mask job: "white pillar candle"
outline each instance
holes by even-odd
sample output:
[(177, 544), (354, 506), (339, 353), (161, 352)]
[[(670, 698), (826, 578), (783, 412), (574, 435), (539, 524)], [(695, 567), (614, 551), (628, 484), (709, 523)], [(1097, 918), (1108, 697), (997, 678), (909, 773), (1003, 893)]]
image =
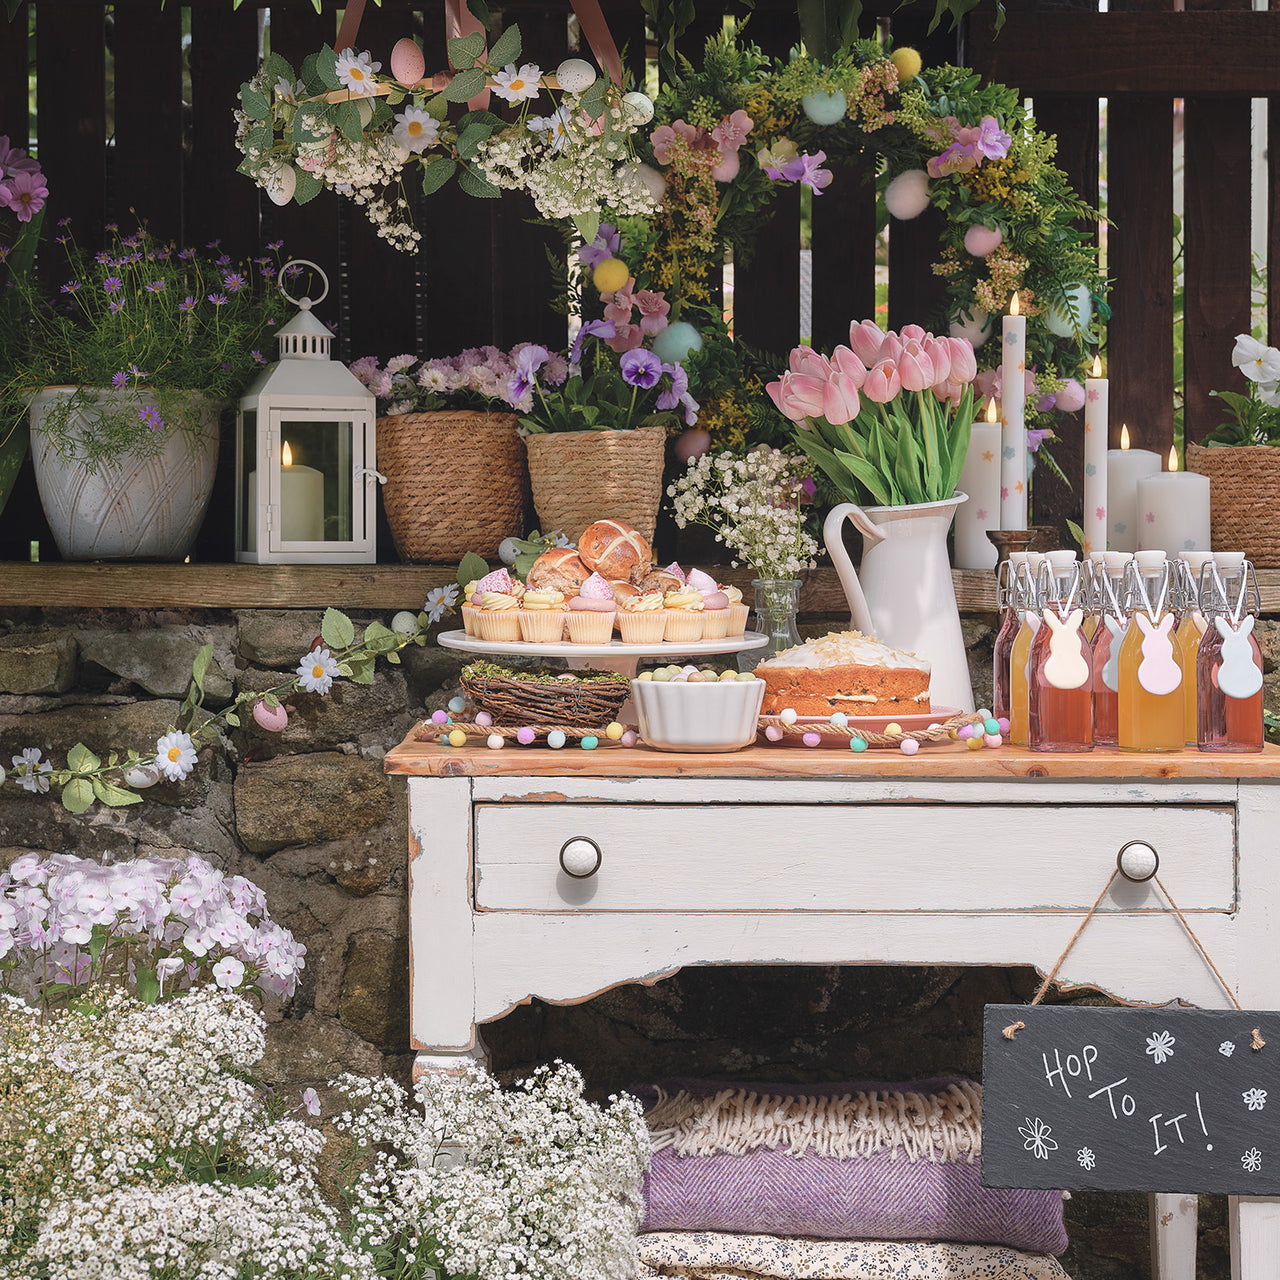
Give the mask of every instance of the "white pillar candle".
[(1147, 476), (1137, 484), (1138, 550), (1164, 550), (1171, 558), (1184, 551), (1207, 551), (1210, 547), (1210, 482), (1207, 476), (1178, 471), (1176, 448), (1170, 448), (1170, 471)]
[(964, 569), (994, 569), (997, 558), (996, 547), (987, 536), (987, 530), (1000, 529), (1001, 451), (1002, 426), (996, 419), (994, 399), (989, 402), (987, 421), (974, 421), (965, 463), (958, 487), (969, 498), (957, 511), (955, 526), (955, 566)]
[(1128, 426), (1122, 426), (1120, 449), (1109, 450), (1106, 455), (1107, 471), (1107, 504), (1110, 550), (1132, 552), (1137, 550), (1137, 486), (1140, 479), (1161, 472), (1161, 457), (1152, 451), (1128, 448)]
[(1106, 551), (1108, 541), (1108, 454), (1109, 382), (1101, 374), (1100, 360), (1095, 357), (1092, 377), (1086, 379), (1085, 386), (1083, 512), (1084, 554)]
[[(322, 472), (314, 468), (293, 464), (290, 446), (285, 442), (282, 452), (280, 510), (280, 536), (283, 541), (324, 541), (324, 477)], [(247, 487), (245, 551), (257, 551), (258, 475), (256, 470), (249, 473)]]
[(1028, 528), (1027, 455), (1025, 420), (1025, 386), (1026, 318), (1018, 313), (1018, 299), (1015, 292), (1011, 305), (1011, 313), (1003, 318), (1002, 337), (1002, 396), (1001, 400), (1002, 446), (1000, 526), (1004, 530), (1024, 530)]

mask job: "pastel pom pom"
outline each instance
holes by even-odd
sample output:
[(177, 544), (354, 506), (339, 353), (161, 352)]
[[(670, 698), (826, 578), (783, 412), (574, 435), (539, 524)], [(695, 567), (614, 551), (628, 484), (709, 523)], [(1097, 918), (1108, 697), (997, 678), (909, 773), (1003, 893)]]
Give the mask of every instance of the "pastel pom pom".
[(885, 203), (889, 213), (899, 220), (911, 220), (923, 213), (929, 206), (929, 181), (927, 173), (922, 169), (913, 169), (902, 172), (890, 182), (885, 191)]
[(984, 736), (985, 745), (990, 748), (999, 748), (1002, 744), (1003, 740), (1002, 735), (998, 734), (988, 734)]
[(288, 719), (287, 711), (280, 704), (274, 707), (268, 706), (265, 701), (259, 700), (254, 705), (252, 715), (256, 723), (263, 728), (272, 732), (280, 732), (286, 727)]
[(999, 722), (993, 718), (987, 718), (982, 726), (986, 734), (991, 735), (996, 734), (1001, 732)]
[(447, 704), (449, 712), (457, 714), (463, 711), (466, 705), (466, 700), (462, 695), (458, 695), (451, 698)]
[(493, 724), (492, 715), (484, 711), (478, 711), (475, 716), (475, 723), (483, 727), (487, 727)]
[(523, 745), (528, 745), (534, 741), (535, 737), (534, 731), (530, 726), (525, 726), (518, 729), (516, 736), (519, 743)]
[(625, 730), (621, 736), (620, 741), (622, 746), (627, 747), (634, 747), (638, 740), (638, 734), (633, 730)]
[(827, 92), (818, 90), (805, 95), (801, 100), (802, 110), (809, 120), (820, 126), (829, 126), (837, 123), (845, 116), (847, 109), (847, 97), (842, 91)]
[(772, 742), (780, 741), (784, 735), (783, 730), (779, 727), (775, 725), (768, 725), (765, 730), (765, 735), (768, 740)]
[(504, 748), (506, 741), (503, 735), (496, 733), (490, 733), (486, 740), (486, 745), (491, 749), (498, 750)]
[(692, 351), (697, 351), (702, 348), (703, 340), (694, 327), (686, 321), (676, 321), (660, 331), (653, 339), (650, 349), (665, 363), (680, 363)]
[(560, 749), (565, 745), (566, 739), (564, 732), (558, 729), (552, 729), (547, 736), (547, 746), (553, 749)]
[(1006, 717), (1000, 717), (997, 721), (998, 727), (1001, 734), (1005, 734), (1009, 732), (1010, 726), (1010, 720)]
[(677, 438), (673, 448), (673, 453), (679, 462), (686, 463), (707, 453), (711, 446), (711, 438), (708, 431), (697, 428), (692, 428), (685, 431)]
[(596, 289), (602, 294), (611, 293), (624, 288), (630, 276), (630, 269), (624, 261), (615, 257), (611, 257), (602, 261), (595, 267), (592, 277)]
[(624, 729), (622, 725), (615, 721), (607, 725), (605, 732), (607, 738), (613, 741), (619, 741), (624, 735)]
[(1086, 396), (1085, 390), (1078, 380), (1073, 378), (1067, 380), (1063, 387), (1057, 392), (1054, 406), (1064, 412), (1076, 412), (1084, 407)]
[(581, 740), (580, 745), (583, 750), (594, 750), (598, 745), (598, 738), (593, 735), (586, 735)]
[(431, 720), (433, 724), (441, 725), (448, 722), (449, 718), (448, 714), (443, 710), (436, 710), (431, 715)]
[(990, 709), (983, 707), (977, 709), (976, 714), (984, 720), (991, 717), (992, 713)]
[(781, 722), (788, 725), (794, 724), (798, 718), (797, 713), (793, 708), (788, 707), (781, 710), (778, 717)]
[(451, 746), (458, 747), (465, 745), (466, 739), (466, 735), (461, 729), (454, 729), (447, 735), (447, 741)]
[(964, 724), (958, 730), (957, 735), (961, 740), (966, 740), (972, 737), (974, 732), (974, 727), (970, 724)]
[(821, 735), (816, 732), (809, 731), (802, 735), (802, 741), (806, 747), (815, 747), (821, 744)]
[(866, 740), (857, 736), (850, 738), (850, 749), (856, 753), (860, 753), (867, 750), (868, 745)]
[(970, 751), (983, 749), (984, 741), (983, 736), (971, 735), (965, 745)]
[(579, 589), (579, 596), (589, 599), (607, 600), (611, 602), (614, 600), (613, 590), (608, 581), (596, 572), (592, 572)]
[(917, 50), (908, 46), (901, 46), (893, 50), (890, 58), (897, 70), (899, 83), (903, 84), (915, 78), (920, 72), (922, 68), (922, 58)]
[(884, 733), (887, 735), (897, 735), (902, 733), (903, 731), (900, 725), (895, 722), (891, 722), (885, 726)]
[(981, 224), (973, 224), (967, 231), (964, 238), (964, 247), (971, 256), (984, 259), (1003, 243), (1003, 234), (999, 227), (991, 228)]
[(833, 727), (842, 728), (847, 726), (848, 722), (848, 718), (847, 714), (837, 711), (831, 715), (830, 722)]
[(900, 747), (902, 754), (909, 756), (915, 755), (919, 749), (919, 744), (917, 740), (912, 738), (906, 738), (901, 742)]

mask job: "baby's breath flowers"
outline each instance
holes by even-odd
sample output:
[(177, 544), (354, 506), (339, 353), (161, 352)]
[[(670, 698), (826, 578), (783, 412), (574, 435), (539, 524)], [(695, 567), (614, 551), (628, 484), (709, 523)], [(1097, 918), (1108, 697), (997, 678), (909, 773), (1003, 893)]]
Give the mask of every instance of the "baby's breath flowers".
[(760, 578), (793, 578), (816, 563), (817, 543), (805, 526), (801, 505), (812, 493), (812, 469), (805, 458), (762, 445), (741, 457), (729, 452), (706, 454), (689, 461), (686, 472), (668, 487), (677, 527), (698, 523), (715, 531), (716, 542), (723, 542), (736, 559), (749, 565)]

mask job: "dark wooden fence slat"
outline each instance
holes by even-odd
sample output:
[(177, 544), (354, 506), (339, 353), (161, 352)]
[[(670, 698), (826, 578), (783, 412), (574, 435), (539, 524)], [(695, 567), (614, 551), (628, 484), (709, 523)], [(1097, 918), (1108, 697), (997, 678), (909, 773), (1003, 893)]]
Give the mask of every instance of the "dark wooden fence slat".
[(819, 197), (812, 199), (812, 339), (814, 347), (827, 352), (836, 344), (847, 343), (850, 322), (875, 317), (875, 225), (876, 213), (873, 157), (865, 162), (852, 162), (836, 167), (834, 180)]
[(235, 145), (232, 113), (239, 99), (239, 85), (253, 76), (258, 64), (258, 10), (247, 6), (229, 13), (225, 9), (199, 5), (191, 8), (192, 33), (189, 56), (192, 100), (191, 152), (187, 167), (185, 227), (189, 244), (202, 249), (211, 241), (220, 240), (223, 250), (237, 260), (252, 255), (257, 250), (259, 195), (256, 185), (234, 172), (242, 157)]
[[(60, 38), (61, 19), (47, 6), (37, 13), (37, 108), (39, 117), (40, 157), (50, 194), (45, 218), (49, 222), (72, 215), (77, 242), (92, 249), (101, 246), (105, 216), (105, 55), (103, 11), (91, 11), (76, 23), (75, 38)], [(60, 260), (62, 252), (42, 250), (42, 259)]]
[(20, 4), (12, 21), (0, 19), (0, 132), (9, 137), (11, 146), (27, 147), (29, 139), (28, 70), (29, 47), (28, 36), (28, 12), (26, 4)]
[(181, 10), (173, 4), (161, 12), (150, 14), (127, 9), (114, 14), (113, 34), (115, 110), (114, 115), (114, 144), (110, 153), (113, 201), (110, 216), (123, 227), (132, 222), (131, 208), (161, 240), (183, 241), (182, 86)]
[[(1267, 178), (1268, 205), (1267, 222), (1267, 249), (1268, 282), (1280, 276), (1280, 145), (1273, 141), (1269, 146)], [(1267, 304), (1267, 325), (1268, 343), (1280, 346), (1280, 288), (1269, 288)], [(1271, 97), (1267, 105), (1268, 139), (1280, 141), (1280, 97)]]
[(1109, 233), (1108, 263), (1113, 285), (1111, 292), (1112, 316), (1108, 331), (1111, 443), (1117, 445), (1122, 424), (1128, 424), (1131, 444), (1167, 454), (1173, 437), (1173, 265), (1172, 102), (1167, 98), (1125, 97), (1108, 102), (1108, 209), (1114, 224)]

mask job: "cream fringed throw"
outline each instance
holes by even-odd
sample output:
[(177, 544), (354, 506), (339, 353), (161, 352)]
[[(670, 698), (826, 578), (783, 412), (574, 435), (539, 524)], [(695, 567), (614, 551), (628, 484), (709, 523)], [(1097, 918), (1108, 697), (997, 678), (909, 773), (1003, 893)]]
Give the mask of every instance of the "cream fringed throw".
[(981, 1151), (981, 1088), (970, 1081), (958, 1081), (935, 1093), (870, 1091), (827, 1096), (783, 1096), (727, 1087), (710, 1096), (695, 1096), (684, 1090), (670, 1095), (659, 1085), (657, 1101), (646, 1114), (654, 1152), (670, 1148), (680, 1157), (739, 1154), (762, 1148), (785, 1151), (794, 1156), (812, 1155), (841, 1159), (884, 1153), (895, 1159), (901, 1153), (910, 1161), (972, 1161)]
[(1070, 1280), (1067, 1274), (1054, 1258), (998, 1246), (921, 1242), (821, 1241), (712, 1233), (658, 1232), (639, 1237), (640, 1278), (678, 1277), (682, 1280), (923, 1280)]

